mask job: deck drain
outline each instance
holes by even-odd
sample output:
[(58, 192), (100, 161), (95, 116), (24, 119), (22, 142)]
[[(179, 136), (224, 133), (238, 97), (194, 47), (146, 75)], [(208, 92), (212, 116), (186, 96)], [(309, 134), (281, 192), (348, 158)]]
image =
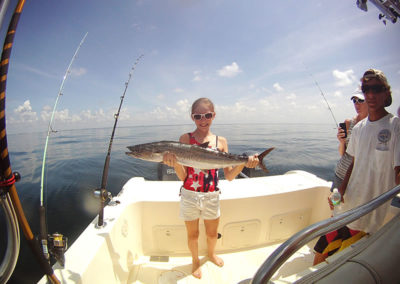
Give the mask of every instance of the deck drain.
[[(186, 277), (187, 276), (184, 272), (175, 270), (169, 270), (171, 271), (166, 271), (161, 273), (158, 280), (158, 284), (169, 284), (178, 283), (178, 280), (180, 280)], [(181, 280), (180, 283), (186, 283), (185, 279), (183, 282)]]
[(169, 262), (169, 256), (150, 256), (150, 261), (153, 262)]

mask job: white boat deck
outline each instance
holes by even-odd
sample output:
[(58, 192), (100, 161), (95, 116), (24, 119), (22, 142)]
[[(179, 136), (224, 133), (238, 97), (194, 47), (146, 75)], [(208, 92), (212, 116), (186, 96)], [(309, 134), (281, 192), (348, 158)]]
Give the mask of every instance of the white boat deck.
[[(183, 284), (198, 283), (238, 283), (243, 280), (252, 278), (260, 266), (267, 258), (281, 244), (275, 244), (266, 247), (223, 254), (218, 255), (224, 260), (224, 267), (219, 267), (207, 259), (207, 257), (202, 257), (201, 260), (202, 279), (197, 279), (191, 275), (191, 257), (169, 257), (165, 261), (161, 260), (150, 261), (150, 256), (143, 256), (139, 259), (131, 270), (127, 283), (155, 283), (164, 284), (179, 283)], [(295, 280), (297, 272), (302, 272), (312, 266), (314, 254), (312, 253), (314, 242), (308, 245), (303, 247), (292, 256), (275, 274), (272, 280), (277, 283), (288, 283), (291, 279)]]
[[(220, 180), (221, 196), (221, 215), (219, 227), (220, 238), (217, 242), (216, 251), (226, 264), (221, 268), (202, 257), (202, 280), (196, 279), (191, 274), (191, 258), (187, 246), (185, 223), (179, 218), (179, 189), (182, 182), (170, 181), (146, 181), (142, 178), (133, 178), (128, 181), (118, 196), (114, 198), (120, 201), (119, 205), (106, 207), (104, 211), (104, 220), (107, 224), (104, 228), (96, 229), (97, 217), (93, 221), (67, 251), (65, 255), (66, 265), (62, 269), (57, 263), (54, 267), (55, 275), (63, 283), (194, 283), (238, 283), (253, 276), (260, 266), (279, 245), (294, 234), (309, 225), (329, 217), (330, 211), (326, 201), (329, 194), (330, 183), (306, 172), (294, 171), (284, 175), (235, 180), (231, 182)], [(310, 267), (313, 261), (312, 244), (299, 250), (278, 272), (274, 279), (282, 278), (282, 283), (288, 283), (287, 277)], [(203, 222), (200, 220), (199, 257), (206, 255), (207, 249)], [(45, 277), (38, 283), (46, 283)]]

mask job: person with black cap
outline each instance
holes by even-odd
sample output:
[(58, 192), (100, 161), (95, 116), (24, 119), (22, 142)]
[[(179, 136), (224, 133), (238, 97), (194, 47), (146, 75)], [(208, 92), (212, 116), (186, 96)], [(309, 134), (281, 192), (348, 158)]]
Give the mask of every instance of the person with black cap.
[[(368, 69), (361, 79), (361, 89), (368, 107), (368, 117), (359, 122), (353, 129), (352, 134), (346, 152), (353, 157), (353, 161), (348, 170), (339, 191), (342, 197), (342, 202), (338, 212), (341, 213), (362, 205), (400, 184), (400, 118), (388, 112), (385, 108), (392, 104), (391, 88), (383, 72), (376, 69)], [(347, 225), (320, 238), (314, 248), (315, 252), (314, 264), (324, 261), (327, 257), (357, 241), (368, 233), (374, 233), (382, 226), (390, 204), (388, 202), (370, 213)]]
[(335, 188), (339, 188), (344, 178), (348, 168), (352, 161), (352, 157), (346, 153), (346, 149), (350, 138), (353, 127), (360, 121), (365, 118), (368, 114), (368, 108), (361, 90), (355, 91), (350, 98), (353, 103), (356, 111), (356, 115), (353, 118), (345, 120), (346, 129), (339, 127), (338, 129), (337, 138), (339, 142), (339, 146), (338, 150), (341, 157), (336, 166), (335, 170), (335, 174), (331, 188), (331, 192)]

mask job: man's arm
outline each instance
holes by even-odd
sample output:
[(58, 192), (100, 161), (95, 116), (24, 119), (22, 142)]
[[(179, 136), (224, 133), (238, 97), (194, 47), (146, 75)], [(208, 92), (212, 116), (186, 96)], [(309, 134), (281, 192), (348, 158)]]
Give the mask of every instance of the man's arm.
[(341, 185), (339, 189), (338, 189), (342, 197), (342, 201), (347, 188), (348, 182), (350, 178), (354, 164), (354, 156), (351, 163), (349, 166), (345, 176)]
[(400, 166), (396, 166), (394, 170), (395, 170), (395, 181), (398, 186), (400, 183)]

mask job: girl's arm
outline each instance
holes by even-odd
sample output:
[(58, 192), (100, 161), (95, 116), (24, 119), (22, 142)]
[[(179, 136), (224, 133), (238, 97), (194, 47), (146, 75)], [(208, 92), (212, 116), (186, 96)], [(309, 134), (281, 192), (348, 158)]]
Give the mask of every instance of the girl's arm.
[[(249, 156), (248, 161), (246, 164), (233, 167), (228, 167), (223, 169), (224, 171), (225, 178), (230, 181), (234, 179), (243, 169), (245, 166), (249, 168), (254, 168), (258, 165), (259, 161), (257, 155), (253, 155), (255, 156)], [(219, 137), (218, 140), (218, 145), (221, 145), (220, 150), (224, 152), (228, 152), (228, 148), (227, 141), (224, 137)]]
[[(173, 167), (179, 179), (183, 181), (186, 179), (187, 173), (187, 167), (184, 166), (178, 163), (176, 157), (173, 153), (166, 153), (163, 158), (163, 163), (171, 167)], [(189, 138), (187, 134), (183, 134), (180, 138), (179, 141), (180, 143), (189, 144)]]

